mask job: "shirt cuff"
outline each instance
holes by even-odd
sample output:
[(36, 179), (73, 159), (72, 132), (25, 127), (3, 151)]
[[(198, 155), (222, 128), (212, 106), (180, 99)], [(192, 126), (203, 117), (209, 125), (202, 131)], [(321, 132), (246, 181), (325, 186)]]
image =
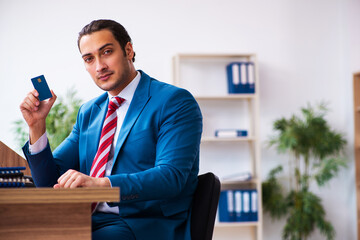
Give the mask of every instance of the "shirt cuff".
[(47, 145), (48, 141), (46, 131), (35, 143), (31, 145), (29, 140), (29, 151), (31, 155), (34, 155), (39, 153), (45, 149)]

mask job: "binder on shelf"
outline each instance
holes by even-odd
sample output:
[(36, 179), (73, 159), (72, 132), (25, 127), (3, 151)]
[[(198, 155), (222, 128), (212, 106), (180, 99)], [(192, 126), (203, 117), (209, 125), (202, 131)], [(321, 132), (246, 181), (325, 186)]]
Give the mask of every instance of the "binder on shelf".
[(219, 221), (222, 222), (234, 222), (236, 219), (235, 211), (234, 206), (234, 193), (232, 190), (228, 190), (226, 191), (221, 191), (219, 201)]
[(242, 195), (242, 191), (240, 190), (236, 190), (235, 193), (235, 209), (236, 217), (236, 221), (242, 221), (243, 215), (243, 206)]
[(242, 192), (242, 196), (243, 212), (242, 217), (240, 221), (244, 222), (254, 222), (258, 221), (258, 205), (257, 190), (255, 189), (247, 189), (245, 190), (241, 190)]
[(220, 138), (233, 138), (242, 137), (246, 137), (248, 136), (248, 132), (247, 130), (231, 129), (218, 129), (216, 130), (215, 131), (215, 137)]
[(257, 189), (236, 189), (232, 190), (228, 190), (220, 192), (219, 207), (219, 222), (254, 222), (258, 221), (258, 211), (257, 200), (258, 202), (257, 193)]
[(228, 64), (226, 68), (227, 73), (228, 85), (228, 90), (229, 94), (248, 94), (255, 93), (255, 72), (254, 63), (252, 62), (233, 62), (229, 64)]
[(254, 190), (250, 190), (251, 198), (250, 196), (251, 200), (251, 210), (250, 208), (251, 214), (250, 214), (251, 216), (250, 221), (258, 221), (258, 197), (257, 190), (253, 189)]
[(251, 215), (250, 211), (251, 205), (250, 194), (248, 190), (242, 190), (243, 210), (243, 215), (241, 221), (250, 221), (251, 217)]

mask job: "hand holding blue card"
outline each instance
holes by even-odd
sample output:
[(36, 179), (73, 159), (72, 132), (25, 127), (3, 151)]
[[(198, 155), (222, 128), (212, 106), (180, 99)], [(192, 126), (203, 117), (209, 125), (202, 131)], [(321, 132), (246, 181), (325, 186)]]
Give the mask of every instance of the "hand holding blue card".
[(34, 87), (37, 91), (39, 94), (39, 100), (42, 101), (52, 97), (52, 94), (49, 88), (45, 78), (44, 75), (42, 75), (31, 79), (32, 83), (33, 83)]

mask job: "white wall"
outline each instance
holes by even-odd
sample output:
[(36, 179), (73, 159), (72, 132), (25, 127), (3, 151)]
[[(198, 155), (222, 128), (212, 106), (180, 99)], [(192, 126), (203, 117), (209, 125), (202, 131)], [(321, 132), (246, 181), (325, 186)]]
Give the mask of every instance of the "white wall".
[[(13, 121), (21, 118), (18, 106), (28, 91), (32, 89), (30, 78), (44, 73), (51, 88), (59, 95), (64, 95), (67, 89), (74, 87), (83, 100), (88, 100), (100, 93), (84, 69), (76, 44), (77, 34), (84, 25), (94, 19), (109, 18), (117, 20), (127, 28), (134, 42), (134, 46), (137, 56), (136, 67), (165, 82), (171, 82), (171, 57), (177, 53), (257, 53), (259, 62), (261, 99), (261, 137), (263, 142), (262, 155), (262, 170), (264, 177), (271, 168), (285, 160), (286, 156), (280, 156), (272, 149), (266, 148), (266, 141), (272, 133), (272, 122), (282, 116), (289, 116), (308, 103), (314, 103), (324, 100), (328, 101), (332, 110), (328, 117), (330, 124), (336, 129), (344, 133), (348, 140), (348, 156), (350, 160), (349, 168), (341, 172), (340, 176), (318, 192), (322, 199), (327, 211), (327, 217), (333, 224), (337, 232), (337, 239), (356, 239), (356, 199), (354, 182), (352, 88), (352, 73), (360, 70), (359, 44), (360, 40), (360, 2), (356, 0), (293, 0), (254, 1), (240, 0), (215, 0), (167, 1), (157, 0), (119, 1), (71, 0), (59, 1), (37, 0), (0, 0), (0, 107), (1, 111), (0, 126), (0, 139), (12, 148), (16, 148), (11, 129)], [(266, 214), (264, 220), (264, 239), (281, 239), (282, 222), (272, 222)], [(316, 233), (311, 239), (321, 239), (320, 235)]]

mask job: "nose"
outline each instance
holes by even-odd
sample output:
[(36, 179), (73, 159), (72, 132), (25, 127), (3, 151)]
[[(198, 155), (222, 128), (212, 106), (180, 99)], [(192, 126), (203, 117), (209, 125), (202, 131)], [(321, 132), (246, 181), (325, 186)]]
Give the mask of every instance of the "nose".
[(101, 72), (107, 69), (108, 67), (104, 61), (100, 58), (99, 58), (96, 63), (96, 70), (97, 72)]

